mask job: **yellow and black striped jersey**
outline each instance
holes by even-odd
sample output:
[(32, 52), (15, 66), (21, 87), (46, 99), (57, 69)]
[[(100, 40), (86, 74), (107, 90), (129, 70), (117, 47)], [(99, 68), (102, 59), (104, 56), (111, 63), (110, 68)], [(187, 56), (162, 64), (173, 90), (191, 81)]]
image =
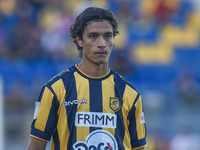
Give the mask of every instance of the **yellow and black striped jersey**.
[(101, 77), (92, 77), (85, 74), (75, 65), (64, 71), (50, 80), (42, 89), (39, 97), (35, 104), (36, 104), (33, 122), (32, 121), (31, 136), (44, 141), (51, 141), (51, 150), (109, 150), (130, 150), (146, 146), (146, 130), (143, 110), (141, 96), (137, 90), (119, 74), (110, 69), (108, 73)]

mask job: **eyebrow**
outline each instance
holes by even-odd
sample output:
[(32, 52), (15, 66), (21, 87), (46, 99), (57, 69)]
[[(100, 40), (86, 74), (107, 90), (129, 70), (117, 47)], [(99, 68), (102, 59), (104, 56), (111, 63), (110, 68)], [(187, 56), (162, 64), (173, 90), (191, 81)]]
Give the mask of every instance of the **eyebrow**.
[[(87, 33), (87, 35), (98, 34), (100, 33), (97, 32), (91, 32)], [(109, 31), (104, 33), (102, 34), (113, 34), (113, 32)]]

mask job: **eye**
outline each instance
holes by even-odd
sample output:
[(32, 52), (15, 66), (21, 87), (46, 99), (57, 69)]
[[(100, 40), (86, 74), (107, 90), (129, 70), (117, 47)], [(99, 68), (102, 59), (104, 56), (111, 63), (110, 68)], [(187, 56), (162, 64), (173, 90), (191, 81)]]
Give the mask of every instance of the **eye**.
[(93, 34), (88, 37), (92, 38), (94, 38), (98, 37), (94, 34)]
[(111, 34), (107, 34), (106, 33), (105, 38), (111, 38), (113, 36)]

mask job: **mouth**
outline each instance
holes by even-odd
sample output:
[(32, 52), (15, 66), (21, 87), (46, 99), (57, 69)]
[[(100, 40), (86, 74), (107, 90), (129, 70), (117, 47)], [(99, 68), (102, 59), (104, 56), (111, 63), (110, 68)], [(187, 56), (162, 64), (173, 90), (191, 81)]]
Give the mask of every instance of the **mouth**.
[(107, 54), (107, 52), (95, 52), (95, 54), (97, 54), (99, 56), (103, 56)]

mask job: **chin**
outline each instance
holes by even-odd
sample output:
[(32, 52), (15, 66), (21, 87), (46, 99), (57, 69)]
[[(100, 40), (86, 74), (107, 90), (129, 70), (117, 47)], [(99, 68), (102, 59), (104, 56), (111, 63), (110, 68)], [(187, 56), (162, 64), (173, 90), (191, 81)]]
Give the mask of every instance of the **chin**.
[(104, 60), (105, 61), (101, 61), (95, 62), (96, 65), (100, 65), (105, 64), (108, 62)]

